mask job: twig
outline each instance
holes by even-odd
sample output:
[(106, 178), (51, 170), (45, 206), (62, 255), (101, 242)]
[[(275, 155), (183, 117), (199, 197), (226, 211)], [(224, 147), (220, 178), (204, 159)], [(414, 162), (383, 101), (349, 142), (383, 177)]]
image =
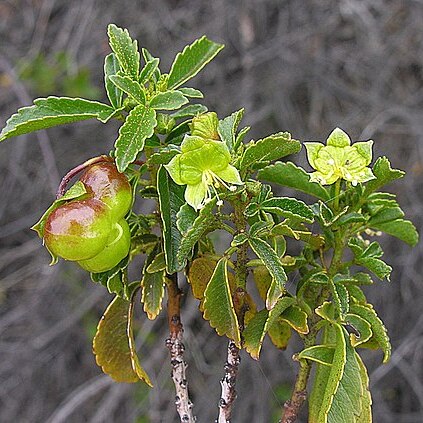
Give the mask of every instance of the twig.
[(176, 392), (175, 403), (178, 414), (179, 414), (181, 423), (193, 423), (197, 420), (192, 411), (193, 404), (189, 398), (188, 387), (186, 376), (187, 363), (184, 361), (183, 355), (185, 348), (183, 342), (183, 328), (180, 316), (180, 304), (181, 292), (178, 287), (177, 278), (177, 274), (167, 276), (169, 280), (168, 287), (168, 301), (167, 305), (168, 321), (170, 336), (166, 341), (166, 346), (169, 350), (170, 354), (172, 369), (171, 376), (174, 383)]
[(241, 360), (239, 350), (232, 339), (228, 344), (227, 359), (224, 369), (225, 369), (225, 374), (221, 381), (222, 394), (219, 403), (219, 414), (217, 422), (220, 423), (227, 423), (231, 422), (232, 411), (232, 407), (237, 395), (235, 388), (239, 365)]

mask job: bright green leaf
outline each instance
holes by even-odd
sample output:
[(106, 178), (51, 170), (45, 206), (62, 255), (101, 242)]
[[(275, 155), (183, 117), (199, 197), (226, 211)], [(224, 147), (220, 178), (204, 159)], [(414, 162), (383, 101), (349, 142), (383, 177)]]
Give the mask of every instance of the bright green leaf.
[(310, 182), (310, 176), (301, 168), (290, 162), (285, 163), (277, 162), (277, 163), (270, 165), (263, 169), (259, 170), (258, 175), (259, 180), (275, 183), (302, 191), (325, 201), (330, 199), (328, 191), (318, 183)]
[(284, 197), (274, 197), (264, 201), (260, 205), (260, 209), (265, 211), (286, 217), (290, 218), (294, 218), (305, 222), (312, 223), (314, 220), (314, 216), (312, 210), (302, 201), (294, 198)]
[(411, 246), (415, 246), (418, 242), (419, 238), (419, 235), (416, 228), (412, 222), (408, 220), (401, 219), (397, 219), (388, 222), (374, 223), (370, 220), (369, 225), (372, 229), (380, 230), (401, 240), (405, 242)]
[(138, 82), (133, 80), (128, 76), (115, 75), (111, 75), (109, 78), (115, 86), (125, 93), (133, 98), (137, 103), (145, 105), (145, 94), (143, 89)]
[(392, 169), (389, 160), (385, 157), (379, 157), (376, 161), (372, 169), (376, 179), (370, 180), (366, 185), (365, 191), (365, 195), (368, 195), (373, 192), (377, 190), (383, 186), (391, 182), (404, 176), (405, 172), (396, 169)]
[(286, 309), (281, 315), (281, 319), (287, 323), (296, 331), (301, 334), (307, 334), (309, 331), (307, 320), (307, 314), (296, 305), (292, 305), (292, 306)]
[(104, 79), (106, 91), (107, 95), (112, 106), (116, 109), (120, 108), (122, 105), (122, 101), (123, 93), (116, 85), (111, 82), (110, 77), (116, 75), (120, 70), (120, 66), (115, 54), (111, 53), (105, 57), (104, 70)]
[(187, 87), (183, 87), (185, 88), (179, 88), (178, 91), (179, 91), (184, 95), (187, 97), (196, 98), (203, 98), (204, 96), (202, 92), (196, 89)]
[(147, 62), (141, 71), (139, 76), (139, 80), (140, 84), (144, 84), (147, 83), (154, 74), (158, 68), (158, 66), (160, 61), (157, 57), (147, 61)]
[(327, 366), (331, 366), (333, 362), (335, 347), (331, 345), (316, 345), (311, 347), (306, 348), (298, 354), (298, 359), (304, 359), (316, 362)]
[(159, 93), (152, 97), (150, 101), (150, 107), (154, 109), (163, 110), (173, 110), (178, 109), (185, 104), (190, 101), (179, 91), (167, 91), (165, 92)]
[(240, 109), (224, 119), (219, 121), (218, 128), (218, 132), (220, 137), (222, 141), (226, 143), (227, 147), (232, 151), (234, 147), (236, 138), (236, 132), (244, 114), (244, 109)]
[(122, 29), (111, 23), (108, 27), (109, 44), (112, 50), (115, 54), (123, 71), (134, 79), (137, 79), (139, 70), (140, 60), (140, 54), (139, 54), (136, 40), (132, 40), (127, 29)]
[(168, 86), (169, 89), (177, 88), (193, 77), (206, 65), (213, 59), (224, 46), (209, 40), (204, 36), (195, 41), (190, 45), (186, 46), (183, 51), (177, 54), (171, 68), (169, 73)]
[(131, 162), (135, 160), (139, 152), (144, 148), (145, 140), (153, 135), (155, 126), (157, 125), (156, 115), (155, 111), (140, 104), (131, 111), (119, 131), (119, 136), (115, 143), (116, 153), (116, 164), (120, 172), (123, 172)]
[(204, 301), (203, 305), (204, 313), (204, 318), (209, 321), (211, 326), (216, 329), (216, 332), (221, 336), (225, 335), (234, 341), (239, 349), (241, 346), (241, 335), (240, 335), (238, 319), (235, 312), (234, 306), (229, 284), (226, 258), (222, 258), (217, 264), (212, 276), (208, 284), (204, 294)]
[(114, 113), (114, 109), (108, 105), (93, 101), (78, 98), (58, 97), (52, 97), (34, 99), (34, 105), (26, 107), (20, 109), (7, 120), (6, 125), (2, 130), (0, 134), (0, 142), (13, 136), (16, 136), (59, 125), (95, 118), (101, 121), (105, 121)]
[(208, 110), (206, 106), (199, 104), (191, 104), (175, 112), (170, 115), (172, 118), (177, 119), (189, 117), (193, 117), (206, 112)]
[(154, 273), (146, 271), (144, 273), (141, 282), (142, 292), (141, 301), (143, 304), (143, 309), (147, 314), (147, 315), (150, 320), (154, 320), (158, 315), (161, 311), (164, 294), (165, 274), (164, 270), (161, 270)]

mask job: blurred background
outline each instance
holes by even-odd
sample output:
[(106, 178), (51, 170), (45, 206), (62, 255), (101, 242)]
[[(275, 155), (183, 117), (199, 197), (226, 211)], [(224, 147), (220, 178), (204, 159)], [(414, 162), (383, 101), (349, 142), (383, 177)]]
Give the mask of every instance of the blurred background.
[[(227, 46), (191, 85), (204, 91), (207, 106), (222, 117), (244, 106), (246, 110), (244, 124), (254, 126), (250, 136), (256, 138), (285, 129), (301, 140), (324, 140), (335, 126), (340, 126), (356, 140), (375, 139), (375, 155), (387, 155), (394, 166), (407, 171), (406, 177), (387, 188), (397, 196), (407, 214), (422, 233), (423, 173), (423, 1), (414, 0), (241, 0), (170, 0), (122, 1), (0, 0), (0, 127), (17, 108), (30, 104), (35, 97), (55, 94), (105, 100), (102, 78), (104, 56), (109, 52), (105, 27), (111, 22), (129, 29), (131, 35), (161, 59), (161, 68), (166, 72), (176, 52), (203, 34)], [(109, 151), (117, 135), (118, 123), (105, 126), (94, 120), (10, 139), (0, 146), (0, 422), (91, 422), (144, 423), (175, 422), (174, 394), (165, 342), (167, 327), (164, 316), (149, 322), (139, 309), (139, 343), (141, 360), (156, 386), (152, 391), (140, 384), (131, 385), (115, 384), (97, 368), (90, 346), (97, 322), (112, 296), (74, 265), (62, 262), (49, 268), (49, 256), (30, 227), (52, 201), (59, 179), (71, 168), (89, 158)], [(374, 422), (423, 422), (423, 322), (422, 243), (413, 249), (387, 236), (380, 240), (386, 252), (385, 260), (394, 267), (391, 283), (378, 281), (366, 291), (389, 329), (394, 353), (390, 363), (381, 366), (381, 353), (364, 351), (362, 355), (369, 369), (374, 406)], [(233, 422), (277, 422), (283, 402), (288, 398), (297, 367), (290, 357), (300, 348), (296, 341), (283, 353), (266, 344), (260, 362), (255, 362), (243, 353)], [(186, 295), (183, 315), (191, 391), (199, 423), (215, 419), (227, 340), (218, 337), (198, 318), (197, 301)], [(294, 159), (305, 164), (304, 150)]]

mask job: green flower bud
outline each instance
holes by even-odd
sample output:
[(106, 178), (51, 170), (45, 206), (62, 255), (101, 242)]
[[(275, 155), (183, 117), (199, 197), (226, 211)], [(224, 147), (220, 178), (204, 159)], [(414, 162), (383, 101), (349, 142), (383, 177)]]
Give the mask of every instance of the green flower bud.
[(219, 121), (216, 112), (206, 112), (208, 113), (201, 114), (193, 118), (189, 126), (190, 126), (191, 135), (213, 140), (219, 140), (219, 135), (217, 130)]

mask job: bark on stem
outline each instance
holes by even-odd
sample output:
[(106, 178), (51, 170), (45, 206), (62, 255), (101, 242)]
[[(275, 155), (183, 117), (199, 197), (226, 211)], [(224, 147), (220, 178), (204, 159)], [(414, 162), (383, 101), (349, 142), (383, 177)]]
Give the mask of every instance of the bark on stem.
[(188, 385), (186, 375), (187, 364), (183, 357), (184, 350), (183, 337), (183, 328), (180, 316), (180, 304), (181, 292), (178, 287), (177, 278), (177, 274), (167, 276), (169, 280), (168, 289), (168, 300), (167, 304), (168, 322), (170, 335), (166, 342), (166, 346), (169, 350), (170, 354), (172, 369), (171, 376), (174, 383), (176, 392), (175, 401), (176, 408), (180, 418), (180, 423), (194, 423), (196, 419), (192, 412), (193, 404), (189, 398)]
[(236, 382), (240, 361), (239, 349), (236, 347), (235, 343), (231, 340), (228, 345), (227, 358), (224, 369), (225, 369), (225, 374), (221, 381), (221, 386), (222, 394), (219, 403), (219, 415), (216, 421), (218, 423), (231, 423), (232, 407), (237, 395), (235, 388)]

